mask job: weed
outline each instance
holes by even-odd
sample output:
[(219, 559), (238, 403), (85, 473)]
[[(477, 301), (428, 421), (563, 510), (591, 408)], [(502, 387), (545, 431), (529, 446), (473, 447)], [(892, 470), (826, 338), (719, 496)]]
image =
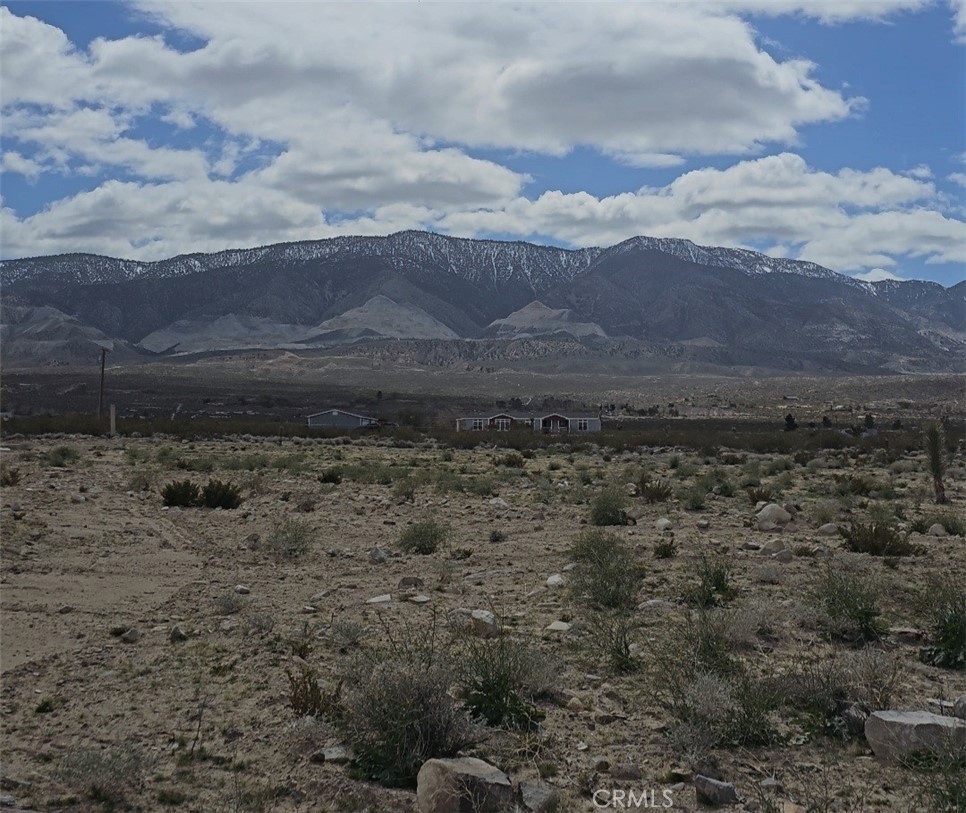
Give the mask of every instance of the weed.
[(448, 525), (431, 519), (415, 523), (406, 528), (400, 536), (398, 543), (400, 548), (405, 552), (426, 555), (434, 553), (440, 546), (446, 544), (450, 535), (450, 529)]
[(501, 530), (495, 529), (490, 532), (489, 537), (489, 541), (492, 543), (499, 543), (505, 541), (507, 538), (507, 534)]
[(289, 686), (289, 702), (298, 718), (309, 717), (322, 717), (334, 722), (339, 719), (339, 699), (342, 688), (341, 682), (331, 691), (324, 690), (314, 669), (302, 663), (296, 671), (286, 670)]
[(890, 557), (911, 555), (917, 552), (916, 546), (908, 541), (908, 534), (904, 535), (891, 523), (874, 520), (865, 523), (853, 520), (848, 527), (840, 527), (840, 534), (844, 537), (846, 548), (856, 553), (865, 553), (876, 556), (886, 556)]
[(686, 598), (689, 603), (700, 608), (706, 608), (715, 606), (734, 597), (737, 591), (730, 583), (730, 565), (722, 558), (712, 558), (702, 555), (694, 567), (699, 582), (686, 593)]
[(835, 563), (829, 562), (818, 585), (816, 596), (819, 605), (827, 615), (829, 629), (833, 636), (846, 641), (876, 641), (887, 629), (881, 617), (879, 602), (883, 590), (880, 582), (869, 573), (844, 566), (841, 562)]
[(936, 666), (953, 669), (966, 669), (966, 589), (961, 582), (956, 584), (947, 576), (947, 580), (935, 580), (921, 598), (921, 603), (931, 624), (932, 646), (920, 651), (920, 657), (923, 662)]
[(328, 468), (321, 473), (318, 477), (319, 483), (337, 485), (341, 483), (343, 478), (342, 471), (338, 468)]
[(626, 496), (621, 490), (615, 487), (609, 487), (600, 492), (591, 504), (589, 520), (591, 524), (598, 526), (616, 526), (628, 524), (628, 518), (624, 508), (626, 504)]
[(214, 604), (218, 615), (229, 615), (238, 613), (247, 605), (248, 600), (245, 596), (231, 591), (219, 594), (214, 600)]
[(101, 750), (94, 750), (86, 748), (73, 748), (63, 756), (58, 773), (62, 781), (69, 787), (110, 808), (123, 802), (126, 794), (141, 786), (145, 771), (149, 768), (147, 758), (138, 746), (131, 744), (124, 744)]
[(622, 607), (612, 610), (600, 610), (591, 612), (588, 617), (588, 625), (594, 649), (598, 657), (605, 659), (615, 673), (621, 674), (635, 672), (641, 664), (633, 656), (631, 646), (632, 635), (636, 625), (627, 608)]
[(289, 518), (277, 523), (259, 546), (279, 559), (291, 559), (299, 557), (308, 551), (311, 535), (311, 530), (307, 522), (302, 520)]
[(0, 467), (0, 487), (11, 487), (15, 486), (19, 483), (21, 478), (19, 469), (15, 468), (8, 468), (5, 466)]
[(707, 491), (701, 484), (696, 484), (686, 489), (679, 494), (679, 498), (688, 510), (699, 510), (704, 509)]
[(666, 502), (671, 496), (673, 492), (672, 486), (667, 482), (663, 480), (659, 480), (654, 482), (644, 481), (639, 485), (639, 493), (647, 503), (652, 503)]
[(45, 454), (42, 458), (42, 462), (48, 466), (63, 468), (67, 467), (71, 464), (76, 462), (80, 459), (80, 455), (78, 451), (72, 447), (64, 445), (56, 447)]
[(654, 557), (657, 559), (665, 559), (674, 557), (677, 552), (676, 544), (673, 538), (671, 539), (665, 539), (656, 543), (654, 549)]
[(746, 493), (747, 493), (749, 500), (752, 505), (756, 505), (761, 502), (772, 502), (775, 496), (772, 489), (764, 487), (753, 487), (747, 489)]

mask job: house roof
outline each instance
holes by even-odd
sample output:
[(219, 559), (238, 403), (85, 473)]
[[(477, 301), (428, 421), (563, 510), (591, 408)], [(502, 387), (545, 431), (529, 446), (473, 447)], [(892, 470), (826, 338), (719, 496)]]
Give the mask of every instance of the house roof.
[(332, 408), (308, 415), (308, 418), (316, 417), (324, 415), (332, 415), (339, 414), (346, 415), (364, 420), (378, 422), (379, 419), (371, 416), (363, 415), (336, 408)]

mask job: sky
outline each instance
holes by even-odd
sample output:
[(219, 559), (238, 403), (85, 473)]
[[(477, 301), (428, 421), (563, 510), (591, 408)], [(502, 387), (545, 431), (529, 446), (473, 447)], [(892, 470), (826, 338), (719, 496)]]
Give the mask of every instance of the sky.
[(415, 228), (456, 236), (527, 240), (569, 247), (606, 246), (637, 235), (688, 238), (699, 244), (741, 247), (813, 262), (865, 279), (929, 279), (951, 286), (966, 276), (966, 0), (640, 0), (636, 2), (196, 2), (167, 0), (34, 2), (0, 5), (0, 254), (4, 259), (78, 251), (151, 261), (179, 254), (348, 235), (382, 235)]

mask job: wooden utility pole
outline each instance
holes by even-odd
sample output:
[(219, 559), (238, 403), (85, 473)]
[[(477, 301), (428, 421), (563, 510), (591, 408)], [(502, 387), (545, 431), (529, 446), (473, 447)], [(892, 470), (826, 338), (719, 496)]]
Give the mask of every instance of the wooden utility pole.
[(98, 417), (102, 417), (103, 411), (104, 384), (105, 372), (105, 364), (107, 349), (101, 346), (100, 380), (98, 410)]

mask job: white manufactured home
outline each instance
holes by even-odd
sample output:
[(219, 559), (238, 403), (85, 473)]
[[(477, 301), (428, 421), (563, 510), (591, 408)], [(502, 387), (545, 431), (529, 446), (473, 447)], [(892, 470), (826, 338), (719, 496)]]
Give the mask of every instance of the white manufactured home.
[(380, 425), (379, 419), (373, 417), (358, 414), (339, 409), (329, 409), (308, 416), (308, 427), (320, 428), (352, 429), (365, 428), (374, 428)]

